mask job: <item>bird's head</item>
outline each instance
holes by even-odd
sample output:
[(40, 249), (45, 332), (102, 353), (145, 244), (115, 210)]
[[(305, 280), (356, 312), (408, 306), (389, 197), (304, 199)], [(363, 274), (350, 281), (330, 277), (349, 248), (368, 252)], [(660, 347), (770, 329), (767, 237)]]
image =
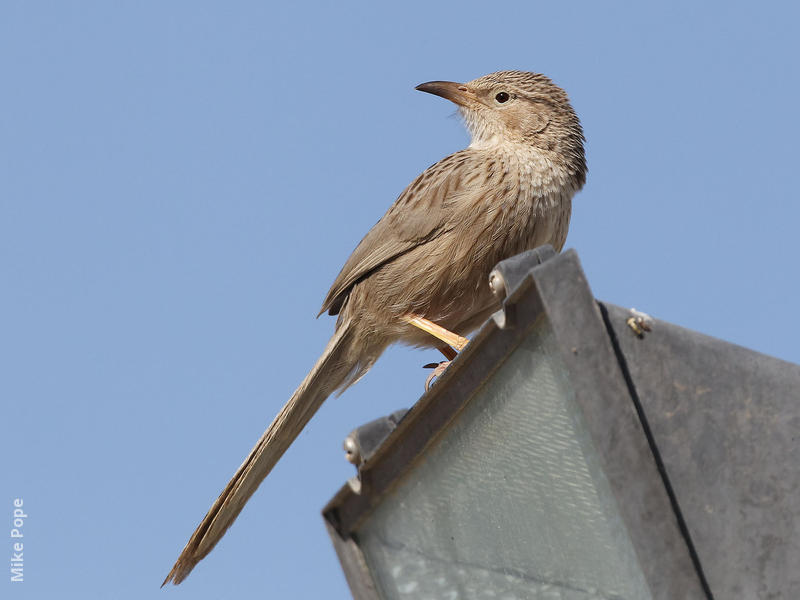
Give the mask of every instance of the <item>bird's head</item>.
[(584, 138), (580, 122), (570, 103), (565, 91), (544, 75), (520, 71), (498, 71), (465, 83), (434, 81), (418, 85), (415, 89), (444, 97), (458, 105), (472, 137), (471, 147), (478, 148), (500, 147), (511, 144), (532, 147), (559, 157), (568, 163), (579, 177), (586, 169), (583, 146)]

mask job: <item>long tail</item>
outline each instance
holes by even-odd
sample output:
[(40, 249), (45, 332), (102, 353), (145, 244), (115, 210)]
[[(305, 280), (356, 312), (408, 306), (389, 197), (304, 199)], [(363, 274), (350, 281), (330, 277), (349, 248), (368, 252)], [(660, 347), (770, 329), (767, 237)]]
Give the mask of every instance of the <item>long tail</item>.
[(351, 384), (374, 362), (368, 359), (365, 365), (363, 355), (356, 346), (354, 329), (348, 321), (340, 324), (318, 361), (261, 437), (208, 512), (192, 536), (161, 586), (171, 581), (177, 585), (186, 578), (198, 562), (211, 551), (237, 517), (246, 503), (327, 397), (337, 390)]

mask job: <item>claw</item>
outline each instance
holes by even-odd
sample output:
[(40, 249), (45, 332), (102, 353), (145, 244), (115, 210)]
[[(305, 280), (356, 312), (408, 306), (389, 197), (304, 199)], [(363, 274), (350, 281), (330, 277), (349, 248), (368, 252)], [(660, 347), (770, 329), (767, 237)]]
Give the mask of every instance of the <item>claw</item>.
[(425, 385), (425, 391), (427, 392), (430, 388), (434, 379), (438, 377), (446, 370), (450, 363), (450, 361), (443, 361), (439, 363), (431, 363), (424, 365), (424, 368), (433, 368), (433, 370), (426, 380)]

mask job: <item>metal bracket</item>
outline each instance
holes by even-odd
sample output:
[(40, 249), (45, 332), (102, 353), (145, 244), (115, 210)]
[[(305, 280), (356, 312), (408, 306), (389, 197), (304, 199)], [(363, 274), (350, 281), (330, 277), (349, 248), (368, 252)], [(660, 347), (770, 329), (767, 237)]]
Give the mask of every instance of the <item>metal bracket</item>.
[(543, 245), (499, 262), (489, 274), (489, 284), (490, 288), (498, 300), (503, 303), (503, 308), (492, 315), (493, 320), (500, 329), (506, 329), (513, 326), (513, 306), (507, 305), (506, 301), (531, 273), (537, 267), (546, 261), (556, 256), (556, 252), (551, 245)]
[(358, 468), (371, 458), (383, 442), (395, 428), (408, 411), (408, 409), (400, 409), (387, 416), (382, 417), (367, 423), (353, 430), (345, 439), (343, 445), (347, 460)]

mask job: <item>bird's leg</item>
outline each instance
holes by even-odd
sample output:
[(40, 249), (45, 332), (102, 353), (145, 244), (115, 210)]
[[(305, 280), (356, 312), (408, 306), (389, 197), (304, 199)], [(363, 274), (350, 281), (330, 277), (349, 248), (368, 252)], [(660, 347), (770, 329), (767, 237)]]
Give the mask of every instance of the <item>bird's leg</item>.
[(456, 357), (458, 353), (450, 346), (446, 344), (441, 344), (436, 347), (444, 356), (448, 361), (452, 361)]
[[(406, 322), (430, 334), (455, 349), (456, 352), (460, 352), (468, 344), (469, 340), (438, 325), (422, 317), (412, 314), (408, 314), (403, 318)], [(446, 357), (448, 353), (442, 350)]]
[(435, 378), (441, 375), (450, 363), (467, 344), (469, 340), (442, 327), (422, 317), (410, 314), (405, 317), (406, 322), (425, 331), (445, 343), (436, 345), (437, 347), (447, 360), (439, 363), (432, 363), (424, 366), (427, 368), (433, 368), (433, 371), (426, 380), (425, 386), (426, 392)]

